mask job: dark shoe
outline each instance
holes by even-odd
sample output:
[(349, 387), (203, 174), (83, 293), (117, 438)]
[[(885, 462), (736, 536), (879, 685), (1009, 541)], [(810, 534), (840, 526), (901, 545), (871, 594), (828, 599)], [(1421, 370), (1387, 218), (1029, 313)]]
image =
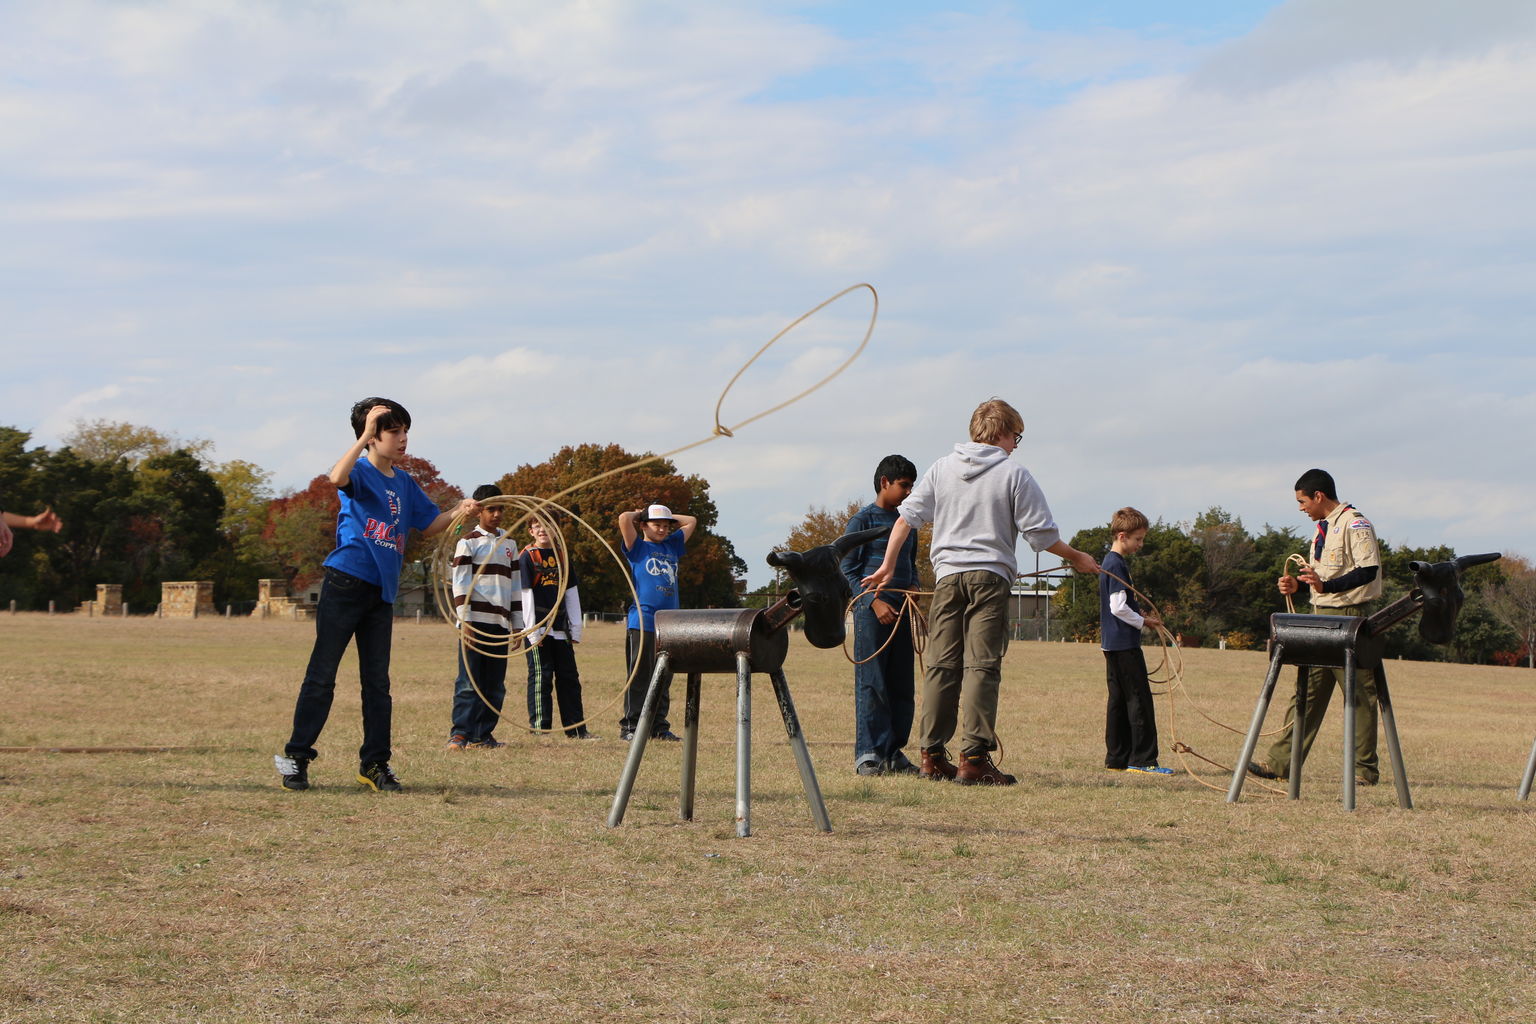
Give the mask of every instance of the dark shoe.
[(884, 769), (881, 763), (877, 761), (864, 761), (857, 764), (855, 770), (857, 775), (869, 777), (878, 777), (884, 774)]
[(917, 765), (913, 764), (905, 754), (898, 751), (895, 755), (887, 760), (883, 766), (885, 773), (893, 775), (919, 775), (920, 771)]
[(947, 752), (941, 747), (934, 750), (922, 750), (920, 756), (921, 764), (919, 772), (920, 776), (924, 778), (942, 781), (948, 781), (956, 779), (958, 768), (948, 760)]
[(635, 735), (634, 731), (630, 730), (622, 730), (620, 734), (620, 740), (624, 742), (629, 742), (633, 740)]
[(1265, 765), (1258, 762), (1250, 761), (1247, 767), (1248, 773), (1262, 779), (1271, 780), (1279, 778), (1279, 776)]
[(468, 742), (466, 746), (470, 749), (498, 749), (504, 747), (506, 744), (491, 737)]
[(357, 777), (359, 783), (375, 791), (400, 792), (403, 788), (387, 763), (373, 762), (360, 767)]
[(957, 772), (956, 781), (963, 785), (1013, 785), (1018, 782), (1015, 776), (1001, 772), (993, 763), (989, 751), (980, 751), (973, 754), (963, 754)]
[(681, 737), (670, 731), (670, 729), (662, 732), (654, 734), (651, 739), (668, 742), (681, 742)]
[(284, 755), (274, 755), (274, 764), (279, 774), (283, 788), (293, 791), (304, 791), (311, 787), (307, 775), (307, 769), (311, 759), (301, 758), (291, 758)]
[(465, 734), (455, 733), (450, 738), (446, 746), (447, 751), (461, 751), (465, 749), (467, 744)]
[(1355, 781), (1358, 786), (1374, 786), (1378, 784), (1378, 780), (1373, 780), (1366, 777), (1357, 775)]

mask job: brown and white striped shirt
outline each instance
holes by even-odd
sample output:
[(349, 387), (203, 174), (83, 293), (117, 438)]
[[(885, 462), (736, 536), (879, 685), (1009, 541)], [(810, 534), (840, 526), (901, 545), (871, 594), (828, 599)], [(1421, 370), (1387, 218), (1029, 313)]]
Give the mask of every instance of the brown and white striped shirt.
[(476, 527), (462, 537), (456, 545), (451, 565), (453, 605), (461, 621), (501, 626), (516, 631), (522, 628), (517, 559), (518, 548), (506, 533), (488, 533)]

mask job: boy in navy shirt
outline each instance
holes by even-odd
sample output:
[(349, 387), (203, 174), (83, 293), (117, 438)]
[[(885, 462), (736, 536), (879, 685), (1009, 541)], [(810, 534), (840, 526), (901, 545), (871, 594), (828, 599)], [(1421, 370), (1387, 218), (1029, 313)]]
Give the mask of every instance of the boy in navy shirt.
[[(618, 519), (624, 555), (636, 587), (639, 605), (629, 608), (626, 637), (626, 658), (632, 681), (625, 693), (623, 717), (620, 721), (621, 740), (632, 740), (641, 715), (655, 664), (655, 611), (679, 608), (678, 576), (680, 560), (697, 523), (696, 517), (673, 513), (666, 505), (652, 504), (648, 508), (620, 513)], [(668, 717), (670, 698), (669, 685), (660, 691), (652, 727), (653, 738), (675, 742), (680, 738), (670, 731)]]
[(284, 789), (309, 789), (308, 764), (319, 756), (314, 747), (332, 706), (337, 667), (349, 643), (356, 637), (362, 700), (363, 739), (359, 752), (358, 783), (376, 791), (398, 791), (402, 788), (389, 766), (392, 712), (389, 671), (393, 613), (406, 539), (411, 527), (430, 537), (442, 531), (456, 515), (478, 516), (479, 504), (467, 498), (453, 510), (441, 512), (414, 481), (394, 464), (406, 454), (410, 415), (401, 405), (386, 398), (367, 398), (353, 406), (350, 417), (357, 440), (330, 470), (329, 479), (339, 489), (341, 506), (336, 529), (337, 546), (324, 561), (325, 577), (316, 613), (316, 639), (295, 706), (292, 733), (283, 753), (273, 758)]
[[(853, 605), (854, 637), (856, 738), (854, 756), (857, 775), (918, 774), (919, 770), (904, 753), (914, 716), (914, 650), (904, 595), (883, 592), (863, 593), (862, 579), (880, 567), (886, 551), (885, 537), (851, 550), (839, 565), (854, 594), (861, 595)], [(911, 491), (917, 476), (914, 464), (901, 455), (887, 455), (875, 471), (876, 500), (849, 519), (844, 534), (894, 524), (899, 517), (896, 509)], [(899, 553), (888, 587), (897, 591), (917, 588), (915, 561), (917, 536), (909, 533)]]
[(1150, 525), (1147, 516), (1128, 506), (1117, 511), (1111, 519), (1112, 548), (1103, 560), (1100, 584), (1101, 622), (1101, 644), (1105, 656), (1108, 693), (1105, 733), (1106, 769), (1162, 776), (1172, 775), (1172, 770), (1158, 765), (1158, 740), (1153, 703), (1141, 641), (1142, 627), (1161, 624), (1154, 611), (1140, 611), (1134, 595), (1129, 592), (1131, 577), (1127, 559), (1141, 551)]

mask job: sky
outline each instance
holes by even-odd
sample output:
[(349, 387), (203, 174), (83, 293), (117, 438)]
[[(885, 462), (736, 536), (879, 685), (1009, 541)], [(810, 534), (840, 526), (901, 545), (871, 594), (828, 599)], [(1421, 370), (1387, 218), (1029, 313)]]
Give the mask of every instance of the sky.
[[(878, 290), (879, 314), (868, 348), (838, 377), (798, 404), (675, 458), (680, 471), (704, 476), (754, 586), (771, 578), (763, 558), (811, 508), (872, 497), (870, 474), (882, 455), (901, 452), (922, 470), (964, 439), (971, 409), (996, 394), (1023, 411), (1027, 433), (1015, 457), (1039, 479), (1066, 538), (1128, 504), (1173, 523), (1220, 505), (1251, 529), (1304, 526), (1291, 487), (1302, 470), (1321, 465), (1391, 544), (1532, 552), (1535, 528), (1536, 334), (1536, 6), (1522, 0), (1115, 0), (947, 3), (729, 2), (85, 2), (51, 4), (0, 3), (0, 421), (54, 448), (79, 420), (117, 419), (215, 443), (214, 459), (256, 462), (281, 492), (326, 471), (352, 441), (346, 411), (366, 394), (391, 395), (413, 412), (412, 448), (465, 490), (583, 441), (664, 452), (710, 435), (720, 391), (755, 350), (802, 312), (858, 282)], [(725, 399), (721, 421), (734, 424), (823, 378), (858, 346), (872, 306), (858, 290), (792, 331), (745, 374)]]

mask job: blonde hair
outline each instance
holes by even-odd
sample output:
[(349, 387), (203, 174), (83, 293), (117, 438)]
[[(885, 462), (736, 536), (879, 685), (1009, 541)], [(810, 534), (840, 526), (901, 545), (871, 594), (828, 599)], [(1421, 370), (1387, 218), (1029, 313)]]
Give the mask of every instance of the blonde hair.
[(1022, 416), (1007, 402), (994, 396), (975, 408), (970, 421), (969, 430), (971, 441), (979, 443), (992, 443), (1003, 437), (1022, 432), (1024, 428)]
[(1148, 518), (1138, 510), (1128, 506), (1119, 510), (1114, 513), (1110, 522), (1111, 537), (1115, 537), (1122, 533), (1129, 534), (1139, 530), (1148, 529), (1150, 525)]

